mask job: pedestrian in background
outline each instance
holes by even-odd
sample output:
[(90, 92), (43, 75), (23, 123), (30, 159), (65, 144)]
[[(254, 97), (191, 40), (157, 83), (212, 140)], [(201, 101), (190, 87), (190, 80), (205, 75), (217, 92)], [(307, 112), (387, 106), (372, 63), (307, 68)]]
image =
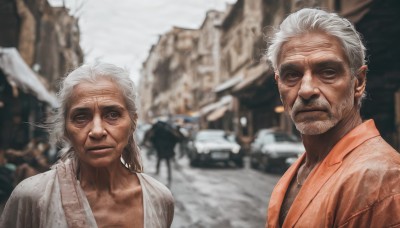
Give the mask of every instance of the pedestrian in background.
[(174, 149), (177, 143), (183, 139), (183, 135), (176, 128), (170, 124), (166, 122), (160, 120), (155, 123), (149, 131), (148, 135), (148, 139), (155, 148), (157, 154), (156, 173), (158, 176), (160, 169), (160, 164), (162, 160), (166, 161), (168, 172), (168, 186), (172, 185), (171, 184), (172, 178), (171, 163), (170, 161), (174, 159), (175, 155)]
[(365, 48), (358, 33), (350, 22), (336, 14), (314, 9), (303, 9), (288, 16), (281, 24), (268, 49), (268, 56), (275, 70), (275, 77), (283, 105), (301, 134), (306, 151), (303, 155), (284, 175), (275, 187), (269, 202), (267, 227), (394, 227), (400, 225), (400, 155), (382, 139), (372, 119), (363, 121), (360, 114), (361, 103), (365, 92), (367, 67), (365, 63)]
[(113, 65), (101, 63), (94, 65), (84, 65), (73, 71), (63, 80), (58, 97), (61, 104), (54, 117), (50, 131), (54, 141), (62, 141), (64, 146), (60, 161), (51, 170), (24, 180), (15, 188), (6, 205), (0, 220), (0, 227), (98, 227), (143, 227), (147, 228), (160, 227), (165, 228), (170, 227), (173, 218), (174, 208), (173, 198), (170, 191), (163, 185), (151, 177), (142, 173), (142, 165), (138, 148), (134, 138), (134, 133), (137, 122), (137, 113), (135, 97), (136, 91), (127, 71)]

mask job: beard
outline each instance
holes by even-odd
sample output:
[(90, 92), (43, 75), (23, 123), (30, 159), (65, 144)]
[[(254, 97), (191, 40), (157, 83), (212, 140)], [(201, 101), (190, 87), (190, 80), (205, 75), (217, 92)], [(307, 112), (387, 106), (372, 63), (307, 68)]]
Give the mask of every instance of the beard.
[[(353, 96), (348, 95), (344, 101), (334, 107), (331, 107), (328, 101), (324, 98), (320, 96), (318, 98), (306, 101), (302, 98), (298, 97), (295, 102), (292, 109), (288, 109), (290, 116), (299, 132), (304, 135), (317, 135), (325, 133), (332, 128), (337, 125), (339, 121), (343, 119), (344, 115), (349, 112), (353, 108), (354, 104)], [(303, 114), (298, 114), (303, 110), (310, 108), (319, 110), (323, 110), (323, 111), (311, 114), (307, 113)]]

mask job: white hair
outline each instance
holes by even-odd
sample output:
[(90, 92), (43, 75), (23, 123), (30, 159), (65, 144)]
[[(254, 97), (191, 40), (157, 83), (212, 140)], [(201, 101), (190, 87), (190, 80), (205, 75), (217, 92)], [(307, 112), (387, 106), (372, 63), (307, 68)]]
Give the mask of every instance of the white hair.
[[(68, 137), (66, 135), (66, 127), (65, 125), (67, 112), (71, 101), (74, 87), (80, 83), (85, 82), (95, 83), (101, 78), (105, 78), (113, 82), (117, 86), (118, 90), (122, 92), (132, 124), (131, 132), (133, 133), (136, 128), (137, 117), (136, 96), (136, 90), (133, 82), (129, 77), (129, 72), (124, 69), (111, 64), (103, 63), (98, 63), (93, 65), (83, 65), (74, 70), (63, 79), (60, 86), (60, 89), (57, 95), (60, 105), (55, 111), (49, 122), (50, 126), (48, 127), (51, 142), (56, 143), (60, 143), (63, 147), (61, 157), (60, 159), (64, 161), (68, 159), (76, 160), (77, 157)], [(122, 154), (122, 158), (126, 166), (133, 172), (142, 172), (143, 168), (139, 152), (138, 146), (132, 134)]]
[(278, 60), (280, 55), (283, 44), (292, 38), (309, 32), (320, 31), (337, 38), (343, 46), (344, 52), (349, 62), (350, 69), (353, 76), (357, 74), (358, 69), (365, 64), (365, 55), (366, 49), (363, 43), (360, 35), (355, 29), (353, 25), (346, 19), (339, 16), (335, 13), (329, 13), (322, 10), (305, 8), (291, 14), (280, 24), (279, 28), (270, 42), (268, 49), (267, 57), (271, 62), (274, 68), (277, 69)]

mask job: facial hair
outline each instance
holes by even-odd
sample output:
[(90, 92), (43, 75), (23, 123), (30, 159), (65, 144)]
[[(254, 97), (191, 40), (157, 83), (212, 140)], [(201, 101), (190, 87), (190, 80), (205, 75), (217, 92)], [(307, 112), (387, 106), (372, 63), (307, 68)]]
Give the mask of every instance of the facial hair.
[[(352, 93), (350, 92), (346, 99), (339, 104), (335, 107), (331, 107), (328, 101), (324, 97), (320, 96), (307, 101), (300, 97), (297, 97), (292, 109), (288, 109), (290, 116), (299, 132), (304, 135), (317, 135), (322, 134), (326, 132), (335, 126), (336, 126), (339, 121), (342, 120), (344, 115), (349, 112), (353, 108), (354, 104), (353, 96), (351, 96)], [(316, 109), (325, 111), (327, 115), (323, 115), (315, 117), (311, 115), (308, 118), (307, 116), (301, 120), (297, 120), (296, 116), (298, 112), (309, 108)]]

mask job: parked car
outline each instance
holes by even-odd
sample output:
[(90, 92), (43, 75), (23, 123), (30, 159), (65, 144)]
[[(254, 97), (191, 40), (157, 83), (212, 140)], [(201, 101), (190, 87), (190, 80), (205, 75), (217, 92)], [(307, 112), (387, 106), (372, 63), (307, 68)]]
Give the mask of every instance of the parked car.
[(252, 168), (265, 170), (268, 171), (274, 168), (279, 168), (284, 169), (291, 165), (305, 150), (304, 146), (298, 138), (294, 136), (278, 130), (270, 129), (262, 129), (257, 133), (253, 142), (250, 147), (250, 164)]
[(240, 145), (228, 139), (228, 136), (223, 130), (209, 129), (198, 131), (192, 140), (188, 143), (189, 149), (189, 157), (191, 166), (197, 166), (202, 164), (206, 164), (219, 162), (223, 162), (227, 163), (232, 160), (238, 167), (243, 167), (243, 154)]

